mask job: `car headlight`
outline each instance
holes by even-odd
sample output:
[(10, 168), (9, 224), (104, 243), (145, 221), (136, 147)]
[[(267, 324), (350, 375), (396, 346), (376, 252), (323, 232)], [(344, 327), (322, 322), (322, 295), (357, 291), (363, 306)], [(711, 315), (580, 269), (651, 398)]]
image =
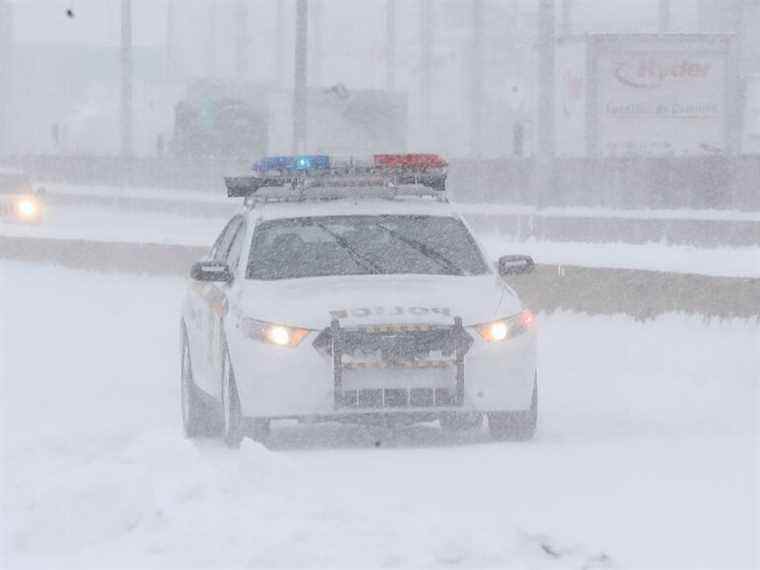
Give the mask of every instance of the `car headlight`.
[(36, 217), (39, 213), (39, 207), (38, 203), (34, 200), (30, 198), (22, 198), (16, 202), (16, 210), (19, 217), (23, 219), (31, 219)]
[(535, 316), (530, 310), (524, 310), (520, 313), (510, 317), (475, 326), (483, 340), (490, 342), (498, 342), (513, 338), (522, 334), (533, 328), (535, 321)]
[(305, 337), (309, 334), (310, 330), (294, 327), (266, 322), (248, 318), (241, 319), (241, 327), (245, 335), (250, 338), (278, 346), (287, 347), (297, 347)]

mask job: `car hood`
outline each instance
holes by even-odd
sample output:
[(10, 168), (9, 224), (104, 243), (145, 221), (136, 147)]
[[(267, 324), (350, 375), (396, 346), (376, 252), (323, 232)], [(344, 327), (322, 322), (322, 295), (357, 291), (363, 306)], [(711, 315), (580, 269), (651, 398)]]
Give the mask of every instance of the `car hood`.
[(428, 276), (406, 275), (338, 276), (272, 281), (246, 281), (238, 291), (239, 298), (233, 304), (241, 309), (245, 316), (265, 321), (317, 330), (328, 326), (333, 318), (338, 318), (342, 326), (419, 323), (432, 324), (452, 324), (454, 317), (461, 317), (464, 325), (482, 323), (518, 313), (523, 308), (515, 293), (495, 274), (480, 276)]

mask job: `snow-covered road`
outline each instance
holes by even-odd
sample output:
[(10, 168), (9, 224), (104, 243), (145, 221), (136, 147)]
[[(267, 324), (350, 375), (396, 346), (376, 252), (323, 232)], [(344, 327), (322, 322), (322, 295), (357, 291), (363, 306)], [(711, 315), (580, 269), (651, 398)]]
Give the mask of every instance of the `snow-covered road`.
[(275, 431), (270, 450), (248, 441), (235, 453), (212, 441), (191, 444), (180, 436), (177, 397), (177, 319), (184, 282), (179, 279), (98, 274), (4, 261), (0, 263), (0, 370), (3, 414), (2, 561), (8, 568), (367, 567), (631, 568), (748, 568), (757, 563), (758, 524), (760, 324), (741, 321), (711, 322), (672, 314), (643, 324), (624, 317), (594, 317), (566, 314), (539, 318), (541, 341), (541, 421), (537, 440), (526, 444), (492, 443), (484, 432), (455, 439), (442, 435), (435, 425), (420, 425), (395, 434), (341, 426), (282, 426)]

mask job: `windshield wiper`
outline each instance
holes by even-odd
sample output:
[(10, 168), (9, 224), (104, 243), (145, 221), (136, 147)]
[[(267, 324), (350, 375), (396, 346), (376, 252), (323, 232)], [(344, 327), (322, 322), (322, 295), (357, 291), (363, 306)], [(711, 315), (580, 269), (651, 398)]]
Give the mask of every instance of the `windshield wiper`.
[(372, 261), (356, 251), (344, 237), (330, 230), (322, 224), (316, 223), (315, 225), (333, 238), (344, 250), (348, 252), (353, 261), (362, 268), (376, 274), (380, 274), (384, 273), (383, 269)]
[(451, 274), (458, 275), (464, 275), (464, 271), (445, 256), (436, 250), (421, 242), (408, 237), (378, 223), (374, 225), (383, 230), (393, 237), (416, 250), (426, 257), (432, 260)]

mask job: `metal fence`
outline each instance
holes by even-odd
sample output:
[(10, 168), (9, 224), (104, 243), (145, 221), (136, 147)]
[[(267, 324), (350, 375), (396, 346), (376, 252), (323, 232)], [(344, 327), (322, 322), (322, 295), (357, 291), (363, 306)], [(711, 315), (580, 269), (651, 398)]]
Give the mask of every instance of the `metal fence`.
[(545, 206), (570, 206), (603, 207), (618, 209), (649, 208), (731, 209), (751, 211), (760, 211), (760, 156), (745, 156), (733, 158), (715, 157), (657, 158), (557, 159), (552, 192), (540, 197), (536, 186), (536, 162), (532, 160), (454, 161), (450, 174), (450, 185), (458, 200), (497, 203), (531, 204)]

